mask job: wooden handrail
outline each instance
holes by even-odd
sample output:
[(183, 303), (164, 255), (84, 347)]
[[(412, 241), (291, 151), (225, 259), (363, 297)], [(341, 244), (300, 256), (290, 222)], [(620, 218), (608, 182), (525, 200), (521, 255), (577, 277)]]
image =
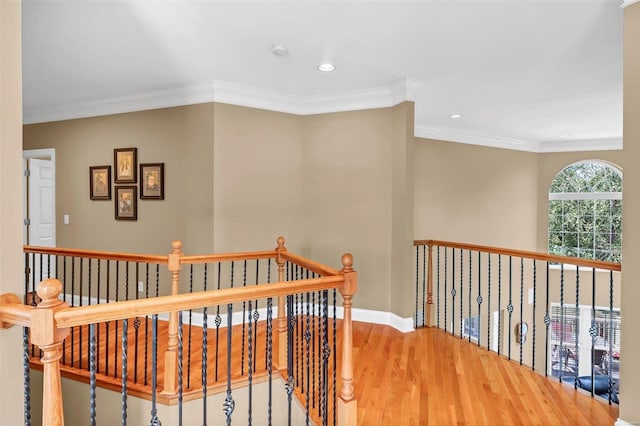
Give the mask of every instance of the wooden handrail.
[(140, 254), (113, 252), (108, 252), (91, 250), (60, 248), (33, 246), (25, 245), (23, 248), (24, 253), (30, 253), (77, 257), (121, 261), (140, 262), (164, 264), (167, 264), (168, 260), (168, 256), (144, 254)]
[(105, 304), (90, 305), (67, 308), (56, 313), (55, 318), (58, 328), (64, 328), (141, 316), (199, 308), (209, 306), (220, 305), (250, 300), (310, 292), (340, 287), (344, 281), (343, 275), (336, 276), (282, 283), (266, 284), (253, 286), (204, 291), (187, 294), (183, 294), (117, 302)]
[(414, 246), (441, 246), (468, 250), (485, 252), (508, 256), (520, 257), (550, 262), (554, 262), (592, 268), (614, 271), (621, 271), (621, 264), (618, 263), (564, 256), (556, 255), (545, 253), (481, 245), (454, 242), (437, 240), (414, 240)]
[(339, 271), (315, 261), (306, 258), (286, 251), (284, 251), (281, 253), (283, 260), (288, 260), (302, 267), (310, 270), (323, 276), (334, 276), (340, 273)]
[(200, 255), (185, 255), (181, 256), (181, 264), (188, 264), (211, 263), (227, 261), (248, 260), (252, 260), (274, 258), (276, 257), (276, 252), (272, 250), (273, 251), (264, 251), (244, 252), (220, 254)]
[(26, 327), (31, 327), (31, 315), (34, 308), (33, 306), (24, 305), (21, 301), (20, 298), (12, 294), (2, 294), (0, 297), (0, 328), (8, 328), (14, 325), (18, 325)]

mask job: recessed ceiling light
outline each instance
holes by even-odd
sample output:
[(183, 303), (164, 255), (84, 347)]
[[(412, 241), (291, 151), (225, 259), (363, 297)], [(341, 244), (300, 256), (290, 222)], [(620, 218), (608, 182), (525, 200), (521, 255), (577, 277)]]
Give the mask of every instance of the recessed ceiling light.
[(571, 134), (567, 132), (568, 133), (563, 133), (558, 135), (558, 138), (568, 138), (572, 135)]
[(448, 116), (452, 119), (458, 119), (462, 118), (462, 114), (456, 113), (452, 114), (451, 114)]
[(335, 70), (335, 66), (333, 64), (329, 63), (324, 63), (319, 65), (318, 66), (318, 70), (324, 72), (330, 72)]
[(271, 49), (273, 54), (280, 57), (283, 57), (288, 55), (288, 50), (285, 46), (281, 45), (273, 45)]

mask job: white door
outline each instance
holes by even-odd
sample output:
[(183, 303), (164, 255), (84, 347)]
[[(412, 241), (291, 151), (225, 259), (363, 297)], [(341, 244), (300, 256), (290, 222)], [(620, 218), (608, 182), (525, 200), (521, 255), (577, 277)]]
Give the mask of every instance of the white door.
[[(24, 243), (33, 246), (56, 247), (55, 207), (55, 161), (52, 155), (48, 156), (42, 155), (44, 150), (28, 151), (23, 152), (25, 172), (24, 193)], [(30, 269), (29, 288), (37, 288), (37, 284), (43, 279), (56, 276), (55, 257), (51, 256), (42, 257), (38, 254), (29, 256)], [(32, 158), (36, 155), (40, 158)]]
[(29, 173), (28, 180), (28, 222), (27, 240), (29, 245), (51, 247), (55, 246), (54, 181), (52, 162), (49, 160), (35, 159), (28, 159), (28, 166)]

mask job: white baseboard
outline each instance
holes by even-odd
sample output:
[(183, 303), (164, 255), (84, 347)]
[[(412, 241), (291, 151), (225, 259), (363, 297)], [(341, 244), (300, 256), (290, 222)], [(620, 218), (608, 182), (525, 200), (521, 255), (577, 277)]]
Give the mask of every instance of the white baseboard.
[(618, 418), (614, 425), (615, 426), (631, 426), (640, 424), (638, 422), (630, 423), (619, 418)]
[[(352, 308), (352, 320), (357, 321), (390, 326), (404, 333), (414, 331), (413, 318), (403, 318), (393, 313), (366, 309)], [(70, 303), (73, 301), (73, 306), (80, 306), (93, 305), (107, 303), (106, 299), (89, 298), (85, 296), (81, 298), (77, 295), (64, 294), (62, 299)], [(191, 324), (196, 325), (201, 327), (204, 322), (204, 315), (200, 312), (191, 312)], [(207, 314), (207, 328), (215, 328), (215, 322), (216, 312), (215, 308), (209, 308)], [(236, 311), (232, 313), (232, 325), (240, 325), (243, 321), (243, 315), (241, 311)], [(228, 323), (227, 314), (222, 312), (227, 310), (221, 307), (221, 321), (220, 328), (226, 327)], [(259, 320), (265, 319), (267, 315), (266, 307), (258, 308)], [(340, 319), (344, 318), (344, 309), (339, 305), (336, 309), (336, 318)], [(182, 311), (182, 317), (183, 323), (187, 324), (189, 321), (189, 311)], [(158, 315), (159, 320), (168, 320), (169, 316), (166, 312)], [(320, 312), (320, 305), (309, 305), (314, 312)], [(276, 319), (278, 309), (274, 302), (272, 316)], [(329, 306), (329, 316), (333, 318), (333, 306)], [(302, 309), (306, 312), (306, 304)], [(247, 315), (252, 315), (252, 313), (247, 313)]]

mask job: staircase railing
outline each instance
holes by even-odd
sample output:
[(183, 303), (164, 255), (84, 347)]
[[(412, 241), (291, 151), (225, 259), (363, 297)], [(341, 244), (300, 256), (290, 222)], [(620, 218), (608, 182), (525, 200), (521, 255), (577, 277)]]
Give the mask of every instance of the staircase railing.
[[(21, 325), (25, 328), (25, 353), (34, 352), (28, 343), (37, 346), (43, 371), (43, 425), (63, 425), (61, 375), (62, 363), (76, 362), (77, 367), (86, 369), (90, 386), (90, 425), (96, 422), (96, 386), (98, 378), (111, 375), (108, 356), (100, 358), (99, 353), (113, 354), (111, 361), (118, 383), (111, 382), (111, 388), (121, 385), (123, 425), (127, 423), (127, 395), (136, 382), (131, 383), (130, 374), (139, 370), (130, 363), (130, 341), (145, 346), (144, 362), (152, 363), (149, 374), (144, 373), (144, 383), (151, 391), (150, 424), (159, 424), (156, 402), (161, 396), (167, 404), (179, 404), (179, 418), (182, 425), (183, 401), (191, 382), (200, 381), (201, 387), (191, 387), (202, 396), (202, 424), (207, 424), (207, 397), (211, 392), (212, 370), (215, 368), (215, 385), (227, 392), (222, 411), (229, 425), (235, 408), (233, 390), (241, 382), (248, 387), (248, 409), (246, 421), (251, 424), (253, 383), (259, 374), (268, 382), (268, 404), (262, 415), (268, 424), (272, 424), (272, 374), (277, 371), (284, 380), (288, 409), (284, 418), (292, 419), (292, 395), (300, 397), (305, 418), (327, 424), (356, 424), (356, 408), (353, 389), (351, 302), (357, 288), (357, 276), (351, 255), (344, 254), (340, 271), (288, 252), (281, 237), (276, 248), (270, 251), (198, 256), (185, 256), (179, 242), (174, 242), (169, 256), (148, 256), (26, 247), (25, 303), (16, 296), (8, 294), (0, 296), (0, 326)], [(215, 312), (215, 367), (210, 366), (208, 351), (213, 348), (208, 336), (208, 311), (213, 308)], [(342, 294), (344, 312), (339, 331), (336, 318), (336, 289)], [(193, 317), (199, 317), (201, 341), (191, 340)], [(160, 314), (168, 318), (166, 338), (158, 338)], [(151, 323), (151, 336), (138, 338), (142, 320)], [(140, 276), (145, 276), (143, 297), (131, 291), (130, 280), (136, 290)], [(158, 265), (167, 264), (169, 289), (165, 287)], [(192, 377), (189, 368), (197, 357), (202, 371)], [(337, 354), (337, 333), (342, 333), (341, 359)], [(35, 289), (34, 268), (44, 280)], [(259, 347), (265, 352), (264, 363), (256, 362)], [(150, 281), (155, 285), (155, 297), (147, 297)], [(277, 279), (271, 279), (271, 261), (277, 266)], [(66, 345), (69, 336), (76, 336), (78, 345)], [(71, 285), (81, 290), (68, 294), (64, 291)], [(99, 342), (101, 325), (107, 332)], [(192, 344), (202, 349), (190, 354)], [(218, 383), (219, 362), (222, 377), (223, 383)], [(189, 348), (185, 365), (185, 341)], [(242, 317), (234, 316), (234, 311), (242, 311)], [(340, 367), (339, 382), (334, 371)], [(86, 352), (78, 348), (85, 341)], [(188, 265), (188, 275), (180, 271)], [(243, 349), (238, 357), (238, 341)], [(112, 343), (104, 340), (113, 334)], [(132, 319), (135, 333), (129, 328)], [(162, 364), (164, 375), (158, 373)], [(121, 354), (118, 366), (117, 350)]]
[(527, 251), (437, 240), (414, 240), (416, 277), (414, 327), (438, 327), (446, 332), (514, 360), (544, 374), (608, 399), (610, 403), (618, 403), (620, 344), (620, 264)]

